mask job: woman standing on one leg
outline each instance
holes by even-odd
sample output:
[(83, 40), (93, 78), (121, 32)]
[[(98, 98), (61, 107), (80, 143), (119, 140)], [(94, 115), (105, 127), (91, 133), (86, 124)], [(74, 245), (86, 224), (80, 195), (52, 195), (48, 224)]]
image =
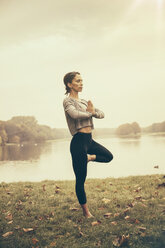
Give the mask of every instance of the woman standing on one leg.
[(79, 98), (78, 93), (82, 91), (83, 86), (83, 82), (81, 76), (79, 72), (68, 72), (64, 77), (64, 82), (66, 89), (66, 95), (69, 94), (63, 101), (63, 105), (68, 126), (70, 132), (73, 137), (70, 144), (70, 150), (72, 158), (72, 164), (76, 179), (76, 194), (79, 202), (82, 208), (84, 216), (88, 218), (92, 217), (92, 216), (87, 206), (86, 194), (85, 193), (84, 185), (87, 173), (87, 163), (90, 161), (101, 162), (106, 163), (110, 162), (113, 158), (113, 156), (111, 152), (103, 146), (92, 139), (92, 131), (94, 128), (92, 116), (93, 117), (101, 119), (104, 118), (104, 113), (100, 110), (94, 107), (91, 101), (87, 101)]

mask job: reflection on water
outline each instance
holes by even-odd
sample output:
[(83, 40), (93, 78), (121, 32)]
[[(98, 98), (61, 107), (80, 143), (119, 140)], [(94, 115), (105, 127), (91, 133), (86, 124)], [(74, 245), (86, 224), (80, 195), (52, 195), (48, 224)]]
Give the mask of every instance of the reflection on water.
[[(57, 140), (40, 144), (30, 144), (22, 146), (15, 145), (11, 145), (0, 147), (0, 182), (27, 181), (39, 181), (48, 179), (55, 180), (72, 180), (75, 178), (72, 166), (72, 163), (70, 151), (70, 139), (64, 139), (62, 140)], [(88, 167), (87, 178), (119, 177), (133, 175), (159, 174), (165, 174), (165, 168), (164, 154), (165, 146), (165, 136), (151, 136), (144, 135), (140, 139), (134, 138), (127, 138), (123, 139), (115, 137), (97, 138), (99, 137), (93, 139), (101, 144), (111, 151), (115, 158), (109, 163), (88, 162)], [(157, 169), (153, 168), (156, 164), (160, 167)]]
[(35, 160), (39, 159), (41, 154), (46, 152), (50, 152), (51, 150), (51, 143), (42, 143), (40, 144), (32, 144), (16, 145), (12, 145), (0, 146), (0, 161), (18, 161), (31, 160)]

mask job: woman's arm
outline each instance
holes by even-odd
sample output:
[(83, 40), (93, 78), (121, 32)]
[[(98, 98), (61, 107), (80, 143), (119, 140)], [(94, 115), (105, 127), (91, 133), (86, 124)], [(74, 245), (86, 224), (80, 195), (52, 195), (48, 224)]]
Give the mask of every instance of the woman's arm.
[(87, 109), (87, 111), (92, 112), (92, 115), (93, 117), (101, 119), (104, 118), (104, 113), (100, 110), (94, 107), (93, 103), (89, 100), (87, 103), (88, 104)]
[(93, 117), (101, 119), (105, 117), (104, 113), (102, 113), (104, 112), (96, 108), (95, 109), (95, 114), (92, 115)]
[(64, 98), (63, 105), (65, 112), (66, 112), (74, 119), (84, 119), (88, 118), (92, 116), (92, 113), (87, 111), (85, 112), (77, 110), (72, 101), (66, 100)]

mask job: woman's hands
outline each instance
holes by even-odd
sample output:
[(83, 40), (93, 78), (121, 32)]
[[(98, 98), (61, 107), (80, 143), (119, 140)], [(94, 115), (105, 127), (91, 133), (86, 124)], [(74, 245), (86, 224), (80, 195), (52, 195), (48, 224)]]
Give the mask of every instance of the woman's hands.
[(94, 116), (95, 112), (95, 109), (92, 102), (91, 102), (89, 99), (88, 104), (86, 111), (91, 112)]

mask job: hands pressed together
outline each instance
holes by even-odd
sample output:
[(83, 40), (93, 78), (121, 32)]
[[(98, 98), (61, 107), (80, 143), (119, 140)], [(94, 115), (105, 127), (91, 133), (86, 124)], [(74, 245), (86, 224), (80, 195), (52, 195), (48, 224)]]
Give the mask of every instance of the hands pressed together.
[(95, 114), (95, 109), (92, 102), (91, 102), (89, 99), (88, 104), (86, 111), (91, 112), (93, 114)]

